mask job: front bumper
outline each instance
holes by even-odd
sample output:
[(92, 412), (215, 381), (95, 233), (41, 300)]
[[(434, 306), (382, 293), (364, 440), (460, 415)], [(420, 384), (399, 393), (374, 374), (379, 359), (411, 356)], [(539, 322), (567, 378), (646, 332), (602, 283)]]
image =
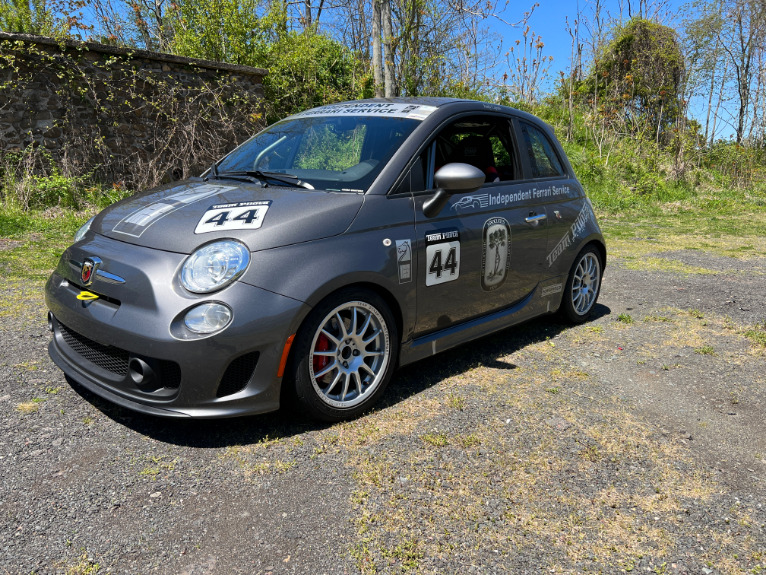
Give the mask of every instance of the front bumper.
[[(68, 376), (96, 394), (114, 403), (143, 413), (171, 417), (217, 418), (262, 413), (279, 409), (281, 379), (277, 376), (285, 343), (308, 311), (308, 306), (302, 302), (236, 281), (219, 293), (197, 296), (186, 293), (175, 285), (175, 273), (185, 257), (99, 238), (89, 245), (70, 247), (46, 284), (45, 295), (52, 317), (53, 338), (49, 346), (50, 357)], [(232, 322), (222, 331), (207, 338), (179, 331), (179, 321), (188, 309), (204, 301), (215, 301), (228, 305), (233, 312)], [(71, 263), (96, 254), (108, 271), (126, 280), (121, 284), (95, 282), (88, 289), (103, 297), (92, 301), (79, 301), (76, 296), (80, 291)]]

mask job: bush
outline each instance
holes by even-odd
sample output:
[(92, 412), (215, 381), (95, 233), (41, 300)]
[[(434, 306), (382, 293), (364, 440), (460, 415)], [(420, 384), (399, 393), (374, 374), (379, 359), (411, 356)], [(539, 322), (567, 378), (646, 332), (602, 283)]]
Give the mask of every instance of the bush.
[(91, 206), (104, 207), (129, 195), (129, 191), (118, 186), (106, 187), (93, 182), (89, 174), (79, 175), (69, 173), (55, 162), (44, 148), (30, 146), (21, 152), (9, 153), (0, 159), (0, 202), (6, 211), (18, 211), (41, 210), (56, 207), (78, 210)]

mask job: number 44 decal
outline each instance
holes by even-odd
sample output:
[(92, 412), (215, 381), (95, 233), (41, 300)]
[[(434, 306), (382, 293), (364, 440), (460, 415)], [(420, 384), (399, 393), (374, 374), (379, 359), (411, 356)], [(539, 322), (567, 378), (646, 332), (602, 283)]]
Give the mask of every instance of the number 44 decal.
[(459, 278), (460, 262), (460, 241), (449, 241), (431, 244), (426, 246), (426, 286), (431, 286), (453, 281)]
[(203, 215), (196, 227), (195, 234), (234, 229), (256, 229), (260, 228), (271, 203), (270, 199), (269, 201), (244, 202), (229, 204), (222, 204), (211, 206)]

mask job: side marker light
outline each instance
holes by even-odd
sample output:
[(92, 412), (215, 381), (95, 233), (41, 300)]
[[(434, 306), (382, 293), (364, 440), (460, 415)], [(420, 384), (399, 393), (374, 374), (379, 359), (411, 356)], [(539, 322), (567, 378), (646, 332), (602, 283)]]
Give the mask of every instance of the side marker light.
[(292, 334), (286, 341), (282, 354), (277, 375), (279, 377), (283, 377), (287, 361), (292, 344), (296, 334)]

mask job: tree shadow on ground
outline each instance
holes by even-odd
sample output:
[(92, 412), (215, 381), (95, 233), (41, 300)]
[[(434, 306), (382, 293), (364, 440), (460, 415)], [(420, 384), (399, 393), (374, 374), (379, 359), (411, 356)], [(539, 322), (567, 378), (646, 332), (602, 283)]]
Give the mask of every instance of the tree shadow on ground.
[[(113, 404), (92, 393), (71, 379), (67, 378), (73, 389), (110, 419), (138, 433), (169, 444), (200, 448), (218, 448), (230, 446), (255, 444), (265, 439), (287, 438), (307, 432), (324, 429), (333, 425), (308, 420), (305, 415), (289, 409), (262, 415), (213, 420), (167, 419), (138, 413)], [(516, 369), (515, 365), (502, 359), (528, 346), (554, 337), (573, 326), (559, 322), (556, 316), (545, 316), (495, 333), (400, 369), (394, 375), (385, 394), (376, 409), (385, 409), (425, 390), (445, 379), (479, 365), (500, 369)], [(590, 321), (609, 315), (612, 310), (598, 303), (592, 313)]]

